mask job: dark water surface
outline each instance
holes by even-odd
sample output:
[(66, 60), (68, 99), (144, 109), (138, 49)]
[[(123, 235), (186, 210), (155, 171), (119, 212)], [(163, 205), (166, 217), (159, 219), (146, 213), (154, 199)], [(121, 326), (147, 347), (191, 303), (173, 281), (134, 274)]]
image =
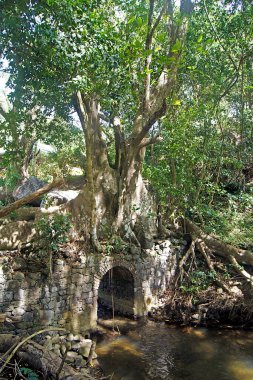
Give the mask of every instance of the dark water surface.
[(105, 340), (97, 346), (98, 360), (106, 375), (113, 374), (112, 380), (237, 380), (253, 380), (253, 331), (220, 330), (195, 328), (178, 328), (163, 324), (149, 322), (145, 325), (138, 326), (124, 335), (118, 336), (110, 340)]

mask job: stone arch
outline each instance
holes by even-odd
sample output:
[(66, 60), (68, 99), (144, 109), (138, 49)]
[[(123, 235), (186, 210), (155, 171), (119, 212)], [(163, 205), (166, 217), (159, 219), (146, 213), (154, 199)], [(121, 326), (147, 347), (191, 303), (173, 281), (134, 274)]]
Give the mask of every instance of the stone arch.
[(145, 309), (143, 293), (142, 286), (142, 280), (140, 275), (137, 271), (134, 264), (131, 262), (127, 261), (122, 257), (115, 258), (109, 256), (105, 256), (99, 263), (99, 267), (97, 273), (94, 274), (94, 282), (93, 286), (94, 296), (93, 312), (91, 318), (91, 325), (97, 320), (97, 311), (98, 311), (97, 307), (99, 287), (100, 283), (102, 279), (106, 274), (108, 272), (112, 269), (116, 267), (120, 267), (125, 269), (129, 271), (133, 278), (134, 287), (133, 314), (134, 317), (140, 317), (145, 315)]
[(98, 292), (98, 318), (105, 318), (105, 312), (106, 310), (106, 316), (111, 315), (112, 318), (112, 310), (117, 314), (121, 314), (127, 316), (134, 316), (134, 278), (131, 272), (126, 267), (122, 266), (114, 266), (110, 269), (104, 274), (100, 281)]

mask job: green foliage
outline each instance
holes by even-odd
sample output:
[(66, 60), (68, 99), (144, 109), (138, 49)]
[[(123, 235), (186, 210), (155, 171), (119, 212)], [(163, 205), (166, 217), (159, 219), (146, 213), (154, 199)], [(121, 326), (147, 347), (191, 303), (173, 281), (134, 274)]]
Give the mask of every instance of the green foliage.
[(37, 254), (42, 260), (46, 260), (49, 276), (49, 280), (52, 281), (53, 277), (53, 262), (54, 254), (59, 250), (60, 246), (68, 241), (68, 234), (70, 230), (71, 226), (70, 220), (68, 215), (58, 214), (43, 217), (37, 220), (35, 224), (35, 228), (39, 236), (39, 249), (36, 244)]
[(211, 271), (207, 272), (206, 271), (196, 270), (190, 274), (188, 279), (181, 284), (180, 288), (182, 292), (189, 294), (196, 294), (202, 291), (206, 290), (212, 285), (214, 281), (217, 277), (217, 273), (215, 271)]
[(123, 240), (118, 236), (116, 235), (114, 235), (107, 241), (105, 249), (107, 255), (110, 255), (114, 253), (120, 253), (118, 252), (124, 253), (126, 252), (128, 247), (127, 246)]
[[(208, 233), (212, 233), (218, 235), (220, 239), (228, 243), (238, 246), (242, 248), (251, 250), (253, 249), (252, 238), (253, 231), (252, 214), (251, 206), (253, 201), (253, 197), (248, 194), (242, 193), (237, 196), (227, 195), (227, 205), (223, 203), (224, 204), (219, 203), (216, 207), (202, 207), (201, 211), (205, 222), (204, 230)], [(247, 203), (251, 199), (251, 204)]]
[(145, 177), (151, 181), (157, 192), (159, 201), (170, 216), (179, 213), (191, 218), (209, 233), (214, 233), (227, 242), (246, 248), (252, 249), (252, 195), (250, 191), (252, 180), (252, 156), (253, 152), (252, 127), (252, 70), (249, 58), (252, 50), (252, 27), (250, 23), (253, 7), (252, 2), (247, 1), (241, 6), (238, 2), (230, 1), (224, 2), (206, 1), (209, 20), (203, 2), (197, 2), (188, 32), (184, 60), (180, 68), (180, 87), (178, 95), (169, 105), (167, 117), (163, 119), (160, 126), (153, 130), (154, 135), (159, 130), (164, 140), (158, 145), (148, 149), (144, 170)]
[(68, 241), (68, 234), (70, 230), (71, 226), (70, 220), (68, 215), (58, 214), (53, 215), (45, 216), (41, 218), (36, 222), (35, 227), (40, 237), (41, 242), (43, 245), (42, 251), (46, 251), (57, 252), (60, 245)]
[(12, 165), (11, 164), (7, 166), (7, 167), (3, 172), (2, 176), (0, 178), (0, 187), (3, 187), (6, 191), (10, 191), (14, 190), (18, 183), (20, 179), (20, 173), (17, 172), (16, 168)]
[(20, 371), (24, 377), (25, 379), (30, 380), (37, 380), (39, 379), (39, 375), (31, 369), (28, 367), (22, 367), (21, 366)]
[(85, 157), (84, 150), (84, 145), (82, 140), (83, 139), (79, 140), (80, 144), (76, 143), (66, 145), (54, 153), (44, 154), (40, 154), (36, 161), (33, 162), (30, 167), (30, 173), (33, 175), (46, 181), (51, 181), (54, 177), (61, 178), (65, 178), (71, 175), (79, 174), (83, 174), (84, 170)]

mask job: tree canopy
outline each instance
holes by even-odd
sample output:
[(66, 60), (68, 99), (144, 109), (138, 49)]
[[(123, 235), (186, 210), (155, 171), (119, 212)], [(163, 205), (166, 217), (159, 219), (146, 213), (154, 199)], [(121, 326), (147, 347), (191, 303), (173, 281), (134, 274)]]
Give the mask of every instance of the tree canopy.
[[(212, 223), (219, 223), (219, 209), (240, 210), (250, 217), (249, 205), (252, 200), (251, 186), (252, 176), (252, 7), (252, 1), (192, 1), (183, 0), (178, 4), (172, 1), (150, 0), (131, 1), (109, 0), (98, 1), (58, 0), (29, 1), (23, 0), (8, 1), (1, 0), (0, 28), (1, 32), (0, 47), (2, 58), (8, 61), (10, 100), (12, 107), (7, 113), (2, 112), (1, 131), (1, 145), (14, 154), (8, 156), (12, 162), (21, 140), (29, 144), (21, 149), (24, 160), (31, 141), (40, 139), (53, 145), (65, 147), (74, 133), (73, 143), (86, 142), (82, 155), (90, 193), (89, 203), (96, 205), (96, 216), (99, 208), (97, 193), (103, 187), (103, 197), (107, 198), (106, 191), (118, 198), (108, 203), (115, 217), (122, 221), (123, 216), (140, 207), (136, 196), (128, 198), (126, 194), (135, 192), (139, 177), (133, 180), (134, 173), (141, 173), (144, 162), (144, 176), (150, 180), (156, 189), (160, 203), (171, 214), (186, 213), (202, 224), (206, 221), (212, 231)], [(80, 138), (79, 130), (73, 123), (73, 112), (77, 113), (84, 137)], [(107, 186), (98, 179), (101, 171), (111, 184)], [(90, 217), (94, 226), (97, 217)], [(129, 203), (128, 211), (121, 208)]]

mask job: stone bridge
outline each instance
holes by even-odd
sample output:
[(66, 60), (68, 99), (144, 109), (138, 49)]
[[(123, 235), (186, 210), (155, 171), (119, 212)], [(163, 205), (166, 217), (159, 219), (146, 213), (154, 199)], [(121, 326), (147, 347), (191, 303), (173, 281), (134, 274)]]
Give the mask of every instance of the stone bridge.
[(147, 315), (151, 308), (156, 308), (163, 304), (163, 292), (168, 287), (175, 270), (176, 252), (177, 248), (172, 248), (170, 240), (155, 243), (152, 249), (144, 250), (132, 249), (130, 253), (120, 253), (110, 255), (79, 253), (78, 260), (72, 261), (61, 259), (54, 260), (53, 276), (51, 280), (39, 270), (35, 270), (22, 256), (11, 253), (1, 253), (0, 258), (0, 332), (11, 331), (20, 332), (50, 325), (64, 327), (75, 333), (84, 333), (88, 330), (96, 327), (98, 316), (98, 304), (111, 308), (113, 303), (115, 313), (119, 312), (136, 317), (142, 317)]

